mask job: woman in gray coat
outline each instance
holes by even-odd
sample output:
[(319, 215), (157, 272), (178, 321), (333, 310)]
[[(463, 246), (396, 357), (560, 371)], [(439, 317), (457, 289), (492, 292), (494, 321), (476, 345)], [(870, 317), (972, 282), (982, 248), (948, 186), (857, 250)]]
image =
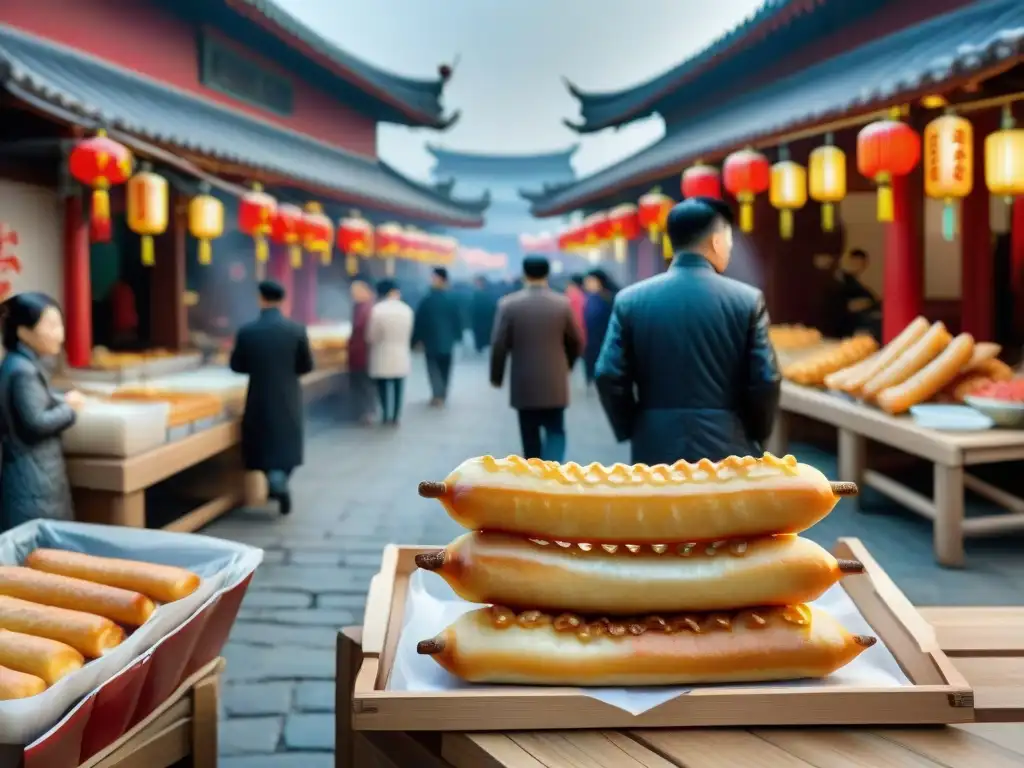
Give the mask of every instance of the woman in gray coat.
[(63, 317), (55, 301), (43, 293), (19, 293), (0, 305), (0, 325), (5, 356), (0, 368), (0, 450), (3, 456), (0, 471), (0, 532), (34, 518), (72, 519), (71, 495), (62, 452), (61, 433), (75, 422), (75, 410), (82, 404), (82, 394), (73, 391), (62, 397), (50, 388), (48, 376), (41, 364), (42, 358), (59, 355), (64, 339)]

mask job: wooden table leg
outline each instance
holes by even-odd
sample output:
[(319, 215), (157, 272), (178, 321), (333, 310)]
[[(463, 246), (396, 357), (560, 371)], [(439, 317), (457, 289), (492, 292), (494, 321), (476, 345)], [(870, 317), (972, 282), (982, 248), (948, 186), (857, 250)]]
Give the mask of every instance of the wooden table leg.
[[(866, 464), (866, 439), (862, 436), (849, 430), (840, 428), (838, 434), (837, 466), (838, 474), (836, 479), (840, 481), (855, 482), (862, 493), (866, 488), (865, 478)], [(860, 503), (858, 495), (847, 499), (846, 503), (853, 506), (855, 511), (860, 511)]]
[(352, 702), (355, 682), (363, 657), (361, 646), (361, 628), (350, 627), (342, 630), (338, 633), (336, 660), (336, 698), (335, 707), (336, 729), (335, 764), (337, 768), (353, 768), (358, 765), (354, 760), (356, 751), (355, 734), (352, 725)]
[(964, 516), (964, 468), (960, 466), (947, 466), (936, 464), (934, 468), (934, 504), (936, 513), (933, 532), (935, 557), (939, 564), (948, 567), (962, 567), (965, 561), (963, 528)]
[(145, 492), (141, 490), (123, 494), (118, 492), (106, 491), (83, 488), (73, 488), (73, 500), (75, 517), (77, 521), (141, 528), (146, 528)]
[(765, 447), (767, 451), (778, 456), (782, 456), (787, 452), (789, 440), (789, 414), (780, 409), (777, 414), (775, 424), (771, 435), (770, 435)]
[(198, 683), (193, 689), (192, 734), (192, 768), (216, 768), (218, 759), (218, 676), (213, 676)]

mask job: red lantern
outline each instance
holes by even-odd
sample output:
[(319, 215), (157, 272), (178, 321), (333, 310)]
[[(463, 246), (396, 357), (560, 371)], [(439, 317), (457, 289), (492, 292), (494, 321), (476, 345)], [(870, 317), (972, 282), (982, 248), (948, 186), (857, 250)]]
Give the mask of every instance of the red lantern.
[(708, 197), (718, 199), (722, 198), (720, 173), (717, 169), (711, 166), (698, 163), (683, 172), (681, 178), (681, 189), (684, 199), (696, 197)]
[(405, 244), (404, 233), (399, 225), (394, 223), (387, 223), (379, 227), (376, 232), (376, 244), (378, 254), (386, 258), (385, 271), (389, 276), (394, 274), (394, 258), (402, 254)]
[(77, 142), (68, 159), (70, 173), (80, 183), (93, 189), (90, 216), (90, 239), (94, 242), (109, 242), (111, 235), (109, 188), (126, 182), (133, 172), (133, 155), (127, 147), (107, 137), (105, 130), (98, 130), (96, 136)]
[(623, 263), (626, 258), (628, 247), (628, 242), (638, 237), (640, 232), (638, 209), (636, 205), (626, 203), (609, 210), (608, 220), (611, 231), (610, 236), (614, 245), (616, 262)]
[(337, 232), (337, 244), (339, 249), (346, 254), (346, 270), (349, 275), (356, 275), (358, 271), (358, 258), (372, 255), (374, 244), (374, 234), (372, 224), (356, 215), (341, 220)]
[(271, 231), (271, 224), (277, 205), (275, 199), (262, 191), (262, 184), (253, 184), (253, 190), (243, 195), (239, 202), (238, 221), (239, 230), (244, 234), (254, 239), (256, 247), (256, 259), (258, 263), (267, 263), (269, 252), (266, 240)]
[(913, 128), (899, 120), (900, 108), (893, 108), (889, 119), (876, 121), (864, 127), (857, 135), (857, 162), (859, 173), (873, 180), (878, 185), (877, 202), (877, 217), (880, 222), (891, 222), (893, 218), (893, 195), (891, 185), (893, 177), (908, 175), (919, 162), (921, 153), (921, 139)]
[(302, 264), (301, 240), (303, 224), (303, 211), (295, 205), (287, 204), (280, 204), (271, 219), (271, 239), (277, 244), (287, 246), (292, 268), (299, 268)]
[(652, 242), (657, 242), (661, 237), (664, 258), (669, 260), (672, 256), (672, 246), (665, 232), (668, 215), (676, 203), (671, 198), (654, 189), (653, 191), (641, 197), (638, 203), (638, 222), (640, 227), (647, 231)]
[(764, 155), (748, 148), (733, 153), (727, 157), (723, 165), (724, 186), (740, 203), (740, 229), (744, 232), (751, 232), (754, 224), (753, 205), (756, 195), (764, 193), (770, 187), (770, 163)]
[(323, 212), (322, 206), (316, 202), (308, 202), (305, 207), (305, 211), (302, 222), (302, 234), (303, 244), (306, 250), (314, 254), (319, 254), (324, 265), (329, 265), (331, 262), (334, 233), (333, 223)]

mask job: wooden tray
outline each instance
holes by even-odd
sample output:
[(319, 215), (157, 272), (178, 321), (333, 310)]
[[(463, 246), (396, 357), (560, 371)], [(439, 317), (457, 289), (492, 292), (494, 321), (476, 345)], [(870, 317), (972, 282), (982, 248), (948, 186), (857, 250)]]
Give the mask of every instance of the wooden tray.
[(223, 399), (215, 395), (204, 393), (186, 393), (147, 389), (126, 388), (110, 394), (112, 400), (124, 400), (140, 402), (167, 402), (171, 405), (168, 417), (167, 427), (171, 429), (189, 424), (201, 420), (214, 418), (222, 413), (225, 407)]
[(354, 684), (353, 721), (355, 730), (420, 731), (448, 731), (710, 727), (714, 726), (909, 725), (963, 723), (975, 720), (973, 693), (968, 683), (939, 648), (933, 631), (857, 539), (841, 538), (833, 549), (837, 557), (861, 560), (865, 567), (864, 575), (845, 577), (843, 586), (878, 636), (884, 641), (913, 685), (899, 688), (775, 687), (763, 684), (746, 688), (698, 688), (637, 716), (593, 698), (576, 688), (538, 688), (480, 686), (454, 691), (414, 693), (386, 691), (403, 621), (409, 575), (415, 570), (414, 555), (433, 548), (388, 546), (384, 552), (381, 570), (370, 583), (363, 634), (364, 659)]

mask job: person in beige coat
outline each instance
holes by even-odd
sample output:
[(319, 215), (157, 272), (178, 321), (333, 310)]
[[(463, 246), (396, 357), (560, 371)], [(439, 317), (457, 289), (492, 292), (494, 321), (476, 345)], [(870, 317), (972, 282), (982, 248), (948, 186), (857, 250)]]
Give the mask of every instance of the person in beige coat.
[(523, 259), (524, 289), (503, 298), (500, 303), (493, 333), (490, 376), (492, 385), (500, 389), (504, 376), (507, 358), (511, 357), (510, 404), (518, 413), (524, 457), (563, 462), (566, 448), (564, 412), (569, 403), (569, 376), (571, 367), (582, 351), (582, 338), (568, 299), (548, 287), (549, 263), (544, 256), (528, 256)]
[(383, 414), (383, 425), (397, 426), (403, 398), (404, 380), (411, 371), (411, 344), (414, 321), (414, 312), (402, 299), (397, 284), (391, 280), (381, 280), (377, 286), (378, 301), (371, 311), (366, 336), (369, 348), (368, 373), (376, 384)]

